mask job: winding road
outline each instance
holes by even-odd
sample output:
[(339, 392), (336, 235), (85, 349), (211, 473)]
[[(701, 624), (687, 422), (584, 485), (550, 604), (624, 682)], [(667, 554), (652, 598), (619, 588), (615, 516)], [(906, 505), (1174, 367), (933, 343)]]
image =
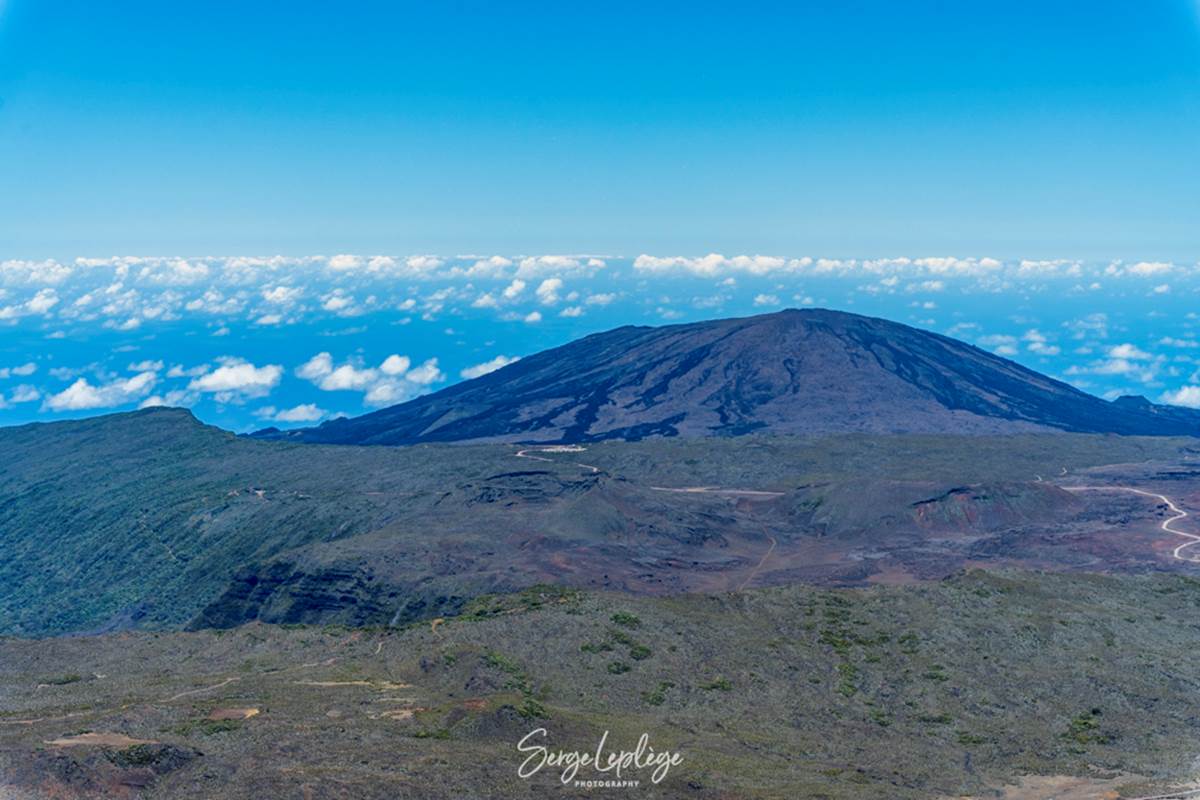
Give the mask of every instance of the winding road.
[(1187, 512), (1178, 507), (1170, 498), (1165, 495), (1131, 487), (1094, 485), (1096, 486), (1062, 486), (1065, 490), (1074, 492), (1093, 491), (1114, 491), (1132, 493), (1156, 499), (1167, 506), (1174, 515), (1161, 523), (1160, 528), (1167, 532), (1189, 540), (1173, 549), (1172, 555), (1175, 559), (1189, 563), (1200, 563), (1200, 556), (1183, 556), (1182, 552), (1200, 543), (1200, 535), (1194, 534), (1179, 530), (1172, 525), (1178, 521), (1191, 516)]
[(1138, 797), (1134, 798), (1129, 798), (1129, 800), (1186, 800), (1200, 796), (1200, 789), (1187, 789), (1172, 793)]
[[(518, 451), (515, 455), (515, 457), (528, 459), (551, 463), (560, 463), (555, 459), (530, 454), (533, 452), (582, 452), (583, 448), (577, 448), (564, 446), (554, 447), (550, 447), (532, 448)], [(592, 465), (576, 462), (570, 462), (577, 466), (588, 470), (593, 473), (598, 473), (602, 471), (597, 467)]]

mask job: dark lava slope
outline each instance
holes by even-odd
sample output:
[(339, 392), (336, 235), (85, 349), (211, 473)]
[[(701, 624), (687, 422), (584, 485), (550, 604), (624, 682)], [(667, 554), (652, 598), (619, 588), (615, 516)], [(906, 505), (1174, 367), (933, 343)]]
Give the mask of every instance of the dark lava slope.
[(1153, 405), (1137, 397), (1110, 403), (964, 342), (890, 321), (834, 311), (814, 309), (662, 327), (624, 326), (533, 355), (498, 371), (414, 400), (356, 418), (329, 421), (316, 428), (285, 432), (269, 429), (258, 437), (345, 444), (401, 444), (460, 441), (579, 442), (659, 436), (727, 436), (758, 432), (781, 434), (869, 433), (1002, 433), (1058, 431), (1152, 435), (1194, 435), (1200, 433), (1200, 412)]

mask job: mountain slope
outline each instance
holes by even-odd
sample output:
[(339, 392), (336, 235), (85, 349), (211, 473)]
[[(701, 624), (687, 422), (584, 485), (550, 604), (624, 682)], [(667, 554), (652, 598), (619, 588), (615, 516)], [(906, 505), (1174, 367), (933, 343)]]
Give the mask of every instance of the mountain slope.
[[(256, 441), (203, 425), (184, 409), (158, 409), (0, 430), (0, 635), (240, 624), (249, 621), (386, 624), (453, 614), (474, 596), (547, 582), (640, 594), (731, 590), (753, 579), (754, 586), (785, 583), (859, 584), (881, 577), (940, 578), (965, 564), (984, 561), (1050, 568), (1148, 569), (1164, 567), (1145, 537), (1158, 526), (1146, 504), (1101, 494), (1082, 507), (1079, 499), (1034, 475), (1120, 464), (1098, 481), (1130, 480), (1129, 465), (1142, 464), (1185, 505), (1194, 482), (1195, 439), (1073, 435), (682, 438), (596, 443), (585, 452), (516, 457), (521, 447), (494, 445), (351, 447)], [(655, 488), (722, 486), (736, 491), (708, 493)], [(1115, 518), (1129, 523), (1118, 534), (1109, 530)]]
[(853, 432), (988, 433), (1055, 431), (1157, 435), (1200, 434), (1200, 414), (1182, 409), (1163, 410), (1146, 402), (1108, 402), (961, 341), (881, 319), (817, 309), (654, 328), (626, 326), (531, 356), (493, 373), (399, 405), (356, 418), (331, 421), (311, 430), (260, 432), (259, 436), (325, 443), (384, 444), (461, 441), (580, 442), (660, 436), (725, 436), (749, 433), (802, 434)]

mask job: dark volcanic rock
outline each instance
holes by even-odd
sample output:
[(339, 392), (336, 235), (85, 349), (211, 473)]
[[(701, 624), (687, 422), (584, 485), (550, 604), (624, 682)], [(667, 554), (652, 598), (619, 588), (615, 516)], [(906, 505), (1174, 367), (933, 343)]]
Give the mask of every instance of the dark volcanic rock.
[(454, 594), (440, 593), (434, 586), (376, 581), (369, 569), (360, 564), (304, 567), (281, 560), (264, 565), (253, 565), (239, 572), (225, 592), (203, 610), (189, 626), (193, 629), (234, 627), (252, 621), (287, 624), (336, 622), (356, 626), (371, 624), (402, 624), (436, 615), (457, 613), (466, 598)]
[(776, 314), (654, 328), (626, 326), (533, 355), (498, 371), (409, 402), (356, 418), (334, 420), (304, 431), (260, 431), (261, 438), (289, 438), (312, 442), (370, 444), (466, 441), (580, 442), (665, 436), (732, 436), (750, 433), (803, 434), (849, 432), (974, 434), (1055, 431), (1157, 435), (1200, 434), (1200, 413), (1125, 399), (1110, 403), (961, 341), (885, 320), (826, 310), (787, 310)]

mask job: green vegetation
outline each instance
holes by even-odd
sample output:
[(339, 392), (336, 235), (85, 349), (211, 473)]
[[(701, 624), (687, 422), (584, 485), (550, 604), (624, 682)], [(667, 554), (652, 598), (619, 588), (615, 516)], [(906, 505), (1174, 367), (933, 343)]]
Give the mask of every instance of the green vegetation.
[(847, 661), (843, 661), (837, 665), (836, 669), (839, 677), (837, 688), (838, 693), (848, 698), (851, 697), (858, 692), (858, 687), (854, 683), (859, 673), (858, 668), (853, 664)]
[(637, 628), (641, 626), (641, 622), (640, 618), (632, 614), (624, 612), (619, 612), (612, 615), (611, 619), (613, 623), (626, 627), (633, 628)]
[[(1126, 796), (1152, 795), (1190, 779), (1195, 753), (1192, 687), (1200, 681), (1200, 662), (1180, 656), (1200, 649), (1200, 634), (1185, 623), (1200, 610), (1200, 584), (1171, 574), (1125, 577), (972, 571), (935, 584), (851, 590), (786, 587), (723, 595), (650, 598), (585, 594), (568, 603), (516, 604), (512, 613), (391, 631), (253, 626), (228, 631), (48, 639), (36, 642), (0, 639), (0, 697), (16, 698), (0, 717), (48, 721), (29, 725), (0, 725), (0, 775), (92, 775), (83, 748), (63, 748), (57, 773), (39, 759), (47, 741), (76, 731), (119, 732), (199, 754), (193, 761), (167, 750), (149, 769), (193, 763), (154, 790), (167, 800), (183, 785), (192, 796), (286, 796), (296, 769), (342, 775), (351, 764), (358, 784), (391, 794), (398, 756), (406, 779), (436, 800), (459, 796), (512, 796), (523, 790), (507, 771), (473, 766), (511, 763), (514, 742), (544, 721), (558, 747), (592, 747), (606, 729), (613, 747), (633, 746), (644, 731), (654, 746), (681, 748), (686, 759), (661, 795), (823, 797), (833, 800), (922, 800), (943, 795), (988, 796), (1022, 774), (1095, 776), (1095, 764), (1122, 779)], [(48, 675), (71, 674), (86, 659), (87, 669), (108, 677), (30, 689)], [(103, 761), (114, 769), (140, 769), (155, 757), (148, 748)], [(253, 704), (262, 713), (243, 720), (208, 721), (209, 711)], [(203, 701), (163, 703), (168, 696), (217, 684), (227, 676), (237, 680), (203, 694)], [(1158, 698), (1156, 703), (1121, 703), (1119, 713), (1091, 698)], [(226, 771), (231, 760), (274, 764), (278, 770)], [(616, 612), (638, 616), (637, 630), (614, 623)], [(647, 660), (624, 656), (638, 646), (654, 649)], [(454, 786), (445, 784), (447, 763), (460, 765)], [(805, 757), (774, 760), (765, 747)], [(1107, 646), (1104, 631), (1135, 646)], [(590, 648), (601, 641), (621, 655)]]
[(669, 681), (661, 681), (655, 689), (643, 693), (643, 698), (646, 703), (653, 706), (660, 706), (665, 702), (667, 693), (670, 689), (674, 688), (675, 684)]
[(76, 673), (68, 673), (66, 674), (44, 679), (42, 683), (53, 686), (64, 685), (78, 682), (82, 680), (82, 676)]
[[(946, 493), (965, 485), (988, 484), (971, 502), (999, 527), (1053, 518), (1064, 502), (1028, 485), (1050, 462), (1072, 471), (1092, 465), (1180, 461), (1192, 440), (1071, 435), (972, 437), (932, 436), (745, 437), (730, 439), (606, 442), (589, 445), (588, 459), (621, 481), (594, 481), (564, 456), (530, 470), (504, 445), (373, 448), (306, 446), (244, 439), (202, 424), (178, 409), (157, 409), (78, 421), (0, 429), (0, 532), (0, 634), (41, 635), (106, 627), (176, 629), (186, 625), (229, 627), (248, 621), (383, 627), (452, 616), (482, 620), (558, 605), (578, 616), (577, 589), (536, 585), (552, 567), (541, 552), (513, 549), (515, 537), (559, 536), (569, 518), (573, 546), (615, 548), (603, 568), (636, 587), (632, 570), (646, 543), (641, 536), (615, 543), (611, 526), (646, 525), (670, 559), (693, 559), (710, 539), (760, 535), (762, 519), (715, 513), (714, 500), (658, 493), (647, 503), (646, 485), (745, 486), (789, 491), (785, 538), (819, 534), (831, 542), (869, 530), (881, 536), (912, 533), (914, 503), (921, 504), (924, 522), (960, 529), (963, 505)], [(672, 571), (687, 590), (712, 591), (735, 585), (735, 574)], [(640, 632), (646, 619), (634, 605), (622, 604), (605, 615), (618, 629)], [(430, 571), (437, 559), (473, 564), (486, 551), (488, 570)], [(513, 594), (491, 594), (500, 584), (531, 587)], [(403, 560), (379, 557), (395, 551), (411, 555)]]
[(1101, 730), (1101, 721), (1102, 711), (1098, 708), (1093, 708), (1088, 711), (1081, 713), (1072, 719), (1064, 736), (1081, 745), (1106, 744), (1112, 742), (1112, 735)]
[(949, 676), (945, 673), (943, 665), (938, 664), (932, 664), (921, 676), (928, 680), (943, 682), (949, 680)]
[(578, 591), (566, 587), (543, 584), (538, 584), (511, 594), (488, 594), (475, 597), (464, 605), (460, 612), (464, 619), (477, 619), (512, 613), (519, 613), (534, 610), (549, 604), (567, 604), (577, 601), (580, 596)]
[(944, 725), (952, 722), (951, 716), (947, 714), (942, 713), (938, 714), (922, 714), (917, 717), (918, 721), (926, 724), (939, 725)]
[(524, 719), (542, 719), (549, 718), (549, 713), (543, 704), (531, 697), (527, 697), (524, 702), (517, 710)]
[(198, 734), (205, 736), (209, 736), (226, 733), (240, 729), (244, 725), (242, 720), (213, 720), (205, 718), (186, 721), (175, 727), (174, 732), (180, 735), (187, 736)]
[(446, 740), (452, 738), (450, 731), (444, 728), (438, 728), (434, 729), (418, 729), (412, 733), (413, 738), (420, 739), (427, 739)]

